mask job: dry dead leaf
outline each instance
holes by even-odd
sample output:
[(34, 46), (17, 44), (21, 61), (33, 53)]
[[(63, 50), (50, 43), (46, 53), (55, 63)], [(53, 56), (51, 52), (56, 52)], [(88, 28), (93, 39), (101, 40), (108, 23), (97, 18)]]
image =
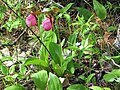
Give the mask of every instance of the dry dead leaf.
[(104, 37), (104, 41), (107, 43), (109, 40), (109, 38), (112, 33), (106, 31), (103, 37)]

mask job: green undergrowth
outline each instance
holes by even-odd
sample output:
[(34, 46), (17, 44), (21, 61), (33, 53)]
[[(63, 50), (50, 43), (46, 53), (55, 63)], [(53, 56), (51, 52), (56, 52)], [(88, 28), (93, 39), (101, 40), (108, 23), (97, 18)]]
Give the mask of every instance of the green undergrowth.
[[(99, 0), (100, 1), (95, 0), (69, 1), (69, 2), (62, 0), (61, 2), (58, 0), (30, 0), (32, 1), (26, 0), (1, 0), (0, 3), (0, 90), (120, 90), (120, 52), (119, 54), (120, 48), (114, 46), (115, 39), (118, 35), (119, 38), (118, 29), (119, 21), (118, 23), (119, 15), (118, 17), (120, 5), (118, 3), (114, 2)], [(28, 27), (25, 22), (26, 17), (31, 13), (36, 15), (37, 22), (37, 26), (32, 27)], [(48, 16), (53, 22), (52, 29), (48, 31), (45, 31), (42, 26), (42, 21)], [(119, 44), (120, 42), (116, 42)]]

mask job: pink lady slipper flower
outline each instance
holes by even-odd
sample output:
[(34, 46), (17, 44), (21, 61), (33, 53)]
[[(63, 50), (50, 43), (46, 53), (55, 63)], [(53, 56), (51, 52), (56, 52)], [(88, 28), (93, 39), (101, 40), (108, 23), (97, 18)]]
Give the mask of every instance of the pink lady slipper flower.
[(52, 23), (50, 19), (51, 18), (47, 18), (42, 22), (42, 26), (46, 32), (47, 31), (48, 31), (52, 29)]
[(34, 15), (32, 14), (30, 14), (26, 19), (26, 23), (28, 27), (32, 26), (36, 26), (37, 25), (37, 21)]

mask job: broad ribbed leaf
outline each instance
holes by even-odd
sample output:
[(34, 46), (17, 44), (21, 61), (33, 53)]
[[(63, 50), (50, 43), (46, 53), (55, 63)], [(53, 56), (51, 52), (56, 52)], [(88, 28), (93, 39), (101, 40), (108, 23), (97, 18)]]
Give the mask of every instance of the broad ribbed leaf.
[(105, 74), (103, 78), (105, 81), (112, 82), (116, 79), (114, 78), (117, 78), (117, 76), (111, 73), (109, 74)]
[(47, 85), (48, 76), (47, 71), (43, 70), (41, 71), (40, 71), (37, 73), (32, 74), (31, 76), (35, 84), (39, 89), (40, 90), (45, 90)]
[(104, 75), (103, 79), (109, 82), (117, 81), (116, 80), (116, 78), (118, 83), (120, 76), (120, 69), (116, 69), (114, 70), (113, 71), (109, 73)]
[(62, 51), (60, 46), (55, 43), (51, 42), (50, 42), (49, 46), (49, 50), (55, 63), (60, 65), (60, 67), (63, 61)]
[(48, 90), (63, 90), (62, 87), (62, 85), (58, 77), (50, 72), (49, 75), (48, 88)]
[(105, 7), (96, 0), (93, 0), (93, 3), (94, 9), (98, 17), (102, 20), (104, 20), (106, 18), (107, 14)]

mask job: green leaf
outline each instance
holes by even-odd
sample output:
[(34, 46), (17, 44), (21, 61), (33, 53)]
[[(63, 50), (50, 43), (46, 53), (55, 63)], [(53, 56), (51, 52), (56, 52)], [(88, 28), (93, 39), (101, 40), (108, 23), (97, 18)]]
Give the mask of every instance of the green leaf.
[(117, 76), (120, 76), (120, 69), (114, 69), (111, 73)]
[(56, 32), (52, 32), (51, 39), (51, 41), (57, 43), (57, 37), (55, 33)]
[(45, 68), (49, 67), (48, 62), (47, 64), (44, 60), (40, 60), (40, 64), (38, 64), (42, 67), (46, 67)]
[(44, 18), (44, 14), (40, 14), (38, 17), (38, 27), (40, 31), (40, 35), (42, 32), (40, 28), (41, 25)]
[(0, 19), (1, 21), (4, 17), (4, 15), (6, 11), (6, 7), (1, 5), (0, 6)]
[[(43, 60), (47, 63), (48, 63), (48, 56), (49, 56), (47, 51), (44, 46), (41, 46), (39, 53), (40, 53), (40, 59)], [(45, 45), (47, 46), (46, 43)]]
[(74, 64), (72, 60), (70, 63), (68, 63), (67, 71), (68, 69), (70, 73), (73, 74), (74, 74), (75, 70)]
[(112, 90), (110, 88), (104, 87), (104, 90)]
[(63, 47), (65, 43), (65, 38), (61, 41), (60, 46)]
[(1, 61), (6, 61), (11, 60), (12, 62), (13, 58), (10, 56), (3, 56), (1, 59), (0, 57)]
[(83, 7), (79, 8), (80, 7), (75, 8), (77, 9), (81, 17), (84, 16), (84, 19), (87, 20), (92, 16), (92, 13), (87, 9)]
[(67, 89), (68, 90), (86, 90), (86, 88), (81, 84), (72, 84), (74, 85), (70, 85)]
[(24, 64), (20, 64), (20, 72), (21, 74), (25, 74), (26, 72), (26, 68)]
[[(43, 70), (42, 70), (37, 73), (32, 74), (31, 76), (35, 84), (39, 89), (40, 90), (46, 90), (47, 83), (48, 77), (47, 71)], [(52, 89), (51, 88), (51, 90), (52, 90)]]
[(61, 13), (57, 15), (56, 18), (58, 21), (58, 18), (62, 18), (63, 14)]
[(71, 18), (69, 14), (64, 14), (65, 19), (66, 19), (68, 24), (70, 24), (71, 20)]
[(120, 69), (117, 69), (113, 70), (113, 71), (109, 73), (104, 75), (103, 78), (105, 80), (109, 82), (113, 82), (114, 81), (119, 82), (120, 80)]
[(34, 57), (35, 58), (28, 58), (25, 62), (24, 64), (27, 65), (34, 64), (35, 65), (39, 65), (40, 64), (40, 60), (38, 58)]
[(9, 70), (9, 73), (12, 74), (15, 72), (15, 65), (12, 65)]
[(84, 82), (87, 78), (83, 75), (81, 75), (77, 78), (84, 80)]
[(16, 79), (13, 74), (13, 76), (12, 76), (8, 75), (4, 77), (5, 81), (10, 81), (10, 82), (15, 80)]
[(105, 7), (96, 0), (93, 0), (93, 3), (94, 9), (98, 17), (102, 20), (104, 20), (105, 19), (107, 15), (107, 11), (106, 11)]
[(7, 12), (6, 11), (6, 7), (1, 5), (0, 6), (0, 14), (3, 13)]
[(113, 59), (120, 60), (120, 56), (112, 56)]
[(65, 13), (69, 10), (67, 9), (71, 9), (70, 8), (73, 4), (74, 3), (70, 3), (60, 11), (62, 11), (62, 13)]
[(5, 90), (26, 90), (23, 86), (17, 85), (12, 85), (14, 86), (10, 86), (4, 89)]
[(4, 14), (2, 12), (0, 15), (0, 20), (2, 20), (4, 18)]
[(19, 19), (18, 19), (14, 21), (13, 21), (10, 27), (10, 30), (8, 31), (12, 31), (13, 28), (16, 28), (21, 24)]
[(54, 71), (58, 76), (62, 76), (64, 72), (64, 68), (59, 66), (59, 64), (56, 64), (53, 60), (52, 63), (52, 67)]
[(22, 4), (20, 3), (22, 2), (18, 2), (15, 8), (15, 12), (16, 11), (20, 9)]
[(70, 46), (66, 48), (69, 49), (70, 49), (74, 51), (74, 50), (78, 50), (79, 52), (80, 48), (76, 46)]
[(48, 88), (48, 90), (63, 90), (62, 87), (62, 85), (58, 77), (50, 72), (49, 75)]
[(86, 84), (88, 84), (95, 74), (93, 74), (95, 73), (91, 74), (87, 77), (86, 82)]
[(79, 33), (75, 33), (71, 35), (68, 37), (68, 46), (75, 46), (76, 42), (77, 34)]
[(113, 82), (115, 79), (116, 78), (118, 77), (114, 74), (110, 73), (109, 74), (105, 74), (103, 77), (104, 80), (109, 82)]
[[(66, 57), (66, 60), (65, 58), (64, 62), (62, 66), (62, 68), (64, 71), (68, 68), (66, 67), (70, 68), (68, 67), (70, 62), (72, 61), (73, 57), (74, 56), (68, 56), (70, 57)], [(72, 66), (71, 65), (71, 67), (72, 67)], [(72, 68), (72, 70), (73, 70), (73, 69)]]
[(105, 60), (111, 60), (112, 57), (110, 56), (104, 56)]
[(50, 42), (49, 46), (49, 50), (55, 63), (60, 65), (61, 67), (63, 60), (62, 51), (60, 46), (55, 43), (51, 42)]
[(107, 28), (107, 30), (108, 32), (117, 30), (117, 27), (115, 26), (111, 26)]
[(120, 55), (118, 56), (113, 56), (111, 57), (118, 65), (120, 62)]
[(8, 75), (9, 72), (7, 67), (5, 66), (0, 66), (1, 68), (2, 73), (6, 75)]
[(89, 38), (87, 38), (84, 43), (84, 46), (82, 43), (83, 47), (87, 48), (86, 47), (88, 46), (89, 42)]
[(104, 56), (105, 60), (109, 60), (113, 59), (116, 63), (119, 63), (120, 61), (120, 56)]
[[(47, 45), (49, 41), (49, 43), (52, 42), (57, 43), (57, 37), (55, 33), (56, 32), (48, 31), (50, 32), (45, 32), (44, 30), (42, 37), (44, 34), (43, 40), (47, 42)], [(45, 44), (47, 47), (46, 43)]]
[(18, 17), (20, 18), (18, 18), (23, 28), (27, 27), (26, 26), (26, 23), (24, 19), (25, 18)]
[(96, 90), (104, 90), (104, 89), (98, 86), (93, 86), (88, 88), (91, 88), (89, 89)]

